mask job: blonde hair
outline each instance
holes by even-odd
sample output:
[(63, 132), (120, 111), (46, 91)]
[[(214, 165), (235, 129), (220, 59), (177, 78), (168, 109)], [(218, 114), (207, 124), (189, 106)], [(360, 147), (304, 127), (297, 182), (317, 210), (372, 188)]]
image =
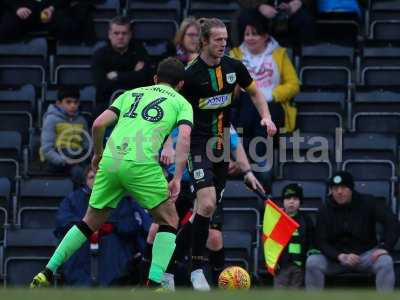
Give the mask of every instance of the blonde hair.
[(189, 27), (194, 26), (198, 31), (200, 34), (201, 29), (199, 24), (195, 18), (196, 17), (187, 17), (182, 21), (178, 30), (175, 35), (174, 40), (174, 44), (175, 46), (184, 44), (183, 43), (183, 41), (185, 34)]
[(200, 47), (202, 47), (202, 40), (209, 40), (211, 34), (211, 30), (214, 28), (226, 28), (226, 26), (223, 22), (223, 21), (217, 18), (201, 18), (197, 21), (200, 25), (201, 31)]

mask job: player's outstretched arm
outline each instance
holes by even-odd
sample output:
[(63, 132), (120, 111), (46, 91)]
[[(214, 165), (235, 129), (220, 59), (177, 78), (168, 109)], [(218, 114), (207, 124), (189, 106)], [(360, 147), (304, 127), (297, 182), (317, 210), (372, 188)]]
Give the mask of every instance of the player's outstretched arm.
[(98, 117), (96, 119), (93, 124), (92, 129), (92, 135), (94, 154), (92, 161), (92, 166), (96, 171), (100, 160), (103, 152), (103, 143), (104, 135), (106, 128), (112, 124), (116, 121), (118, 117), (114, 111), (107, 109)]
[(261, 118), (261, 125), (265, 127), (266, 127), (267, 133), (270, 136), (274, 136), (277, 131), (276, 127), (274, 123), (271, 118), (271, 116), (266, 99), (265, 98), (261, 91), (257, 88), (255, 84), (251, 84), (249, 88), (245, 89), (249, 94), (253, 103), (256, 107), (259, 114)]

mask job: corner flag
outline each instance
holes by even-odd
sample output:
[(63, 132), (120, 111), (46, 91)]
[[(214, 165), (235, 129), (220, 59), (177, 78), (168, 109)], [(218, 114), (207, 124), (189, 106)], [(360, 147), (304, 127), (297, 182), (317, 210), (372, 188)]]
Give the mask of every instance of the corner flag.
[(271, 200), (267, 199), (265, 202), (266, 205), (263, 219), (263, 246), (266, 265), (268, 272), (274, 275), (278, 260), (282, 252), (291, 238), (293, 233), (300, 225), (282, 210)]

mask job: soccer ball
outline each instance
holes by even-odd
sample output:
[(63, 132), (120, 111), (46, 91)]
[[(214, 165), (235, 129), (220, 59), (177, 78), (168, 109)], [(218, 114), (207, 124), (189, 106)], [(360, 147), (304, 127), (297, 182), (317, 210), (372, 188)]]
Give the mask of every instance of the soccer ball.
[(223, 289), (249, 289), (251, 285), (250, 275), (249, 274), (246, 270), (241, 267), (237, 266), (230, 266), (232, 267), (228, 267), (221, 272), (218, 279), (218, 286)]

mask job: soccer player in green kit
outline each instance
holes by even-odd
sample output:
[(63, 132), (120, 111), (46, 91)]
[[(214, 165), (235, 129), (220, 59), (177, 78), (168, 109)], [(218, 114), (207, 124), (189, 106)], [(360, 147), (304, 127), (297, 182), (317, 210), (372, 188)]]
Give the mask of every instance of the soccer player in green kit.
[[(36, 275), (31, 283), (31, 287), (41, 287), (50, 285), (56, 270), (76, 251), (86, 242), (88, 238), (106, 222), (111, 211), (115, 207), (126, 192), (130, 193), (142, 207), (148, 209), (155, 220), (160, 226), (153, 245), (153, 257), (149, 274), (149, 285), (162, 286), (162, 277), (174, 251), (178, 217), (174, 203), (180, 191), (181, 178), (187, 162), (193, 118), (192, 106), (177, 92), (183, 85), (184, 71), (184, 65), (175, 58), (167, 58), (160, 63), (154, 78), (155, 85), (136, 89), (125, 92), (106, 110), (95, 120), (92, 130), (94, 146), (94, 155), (92, 161), (92, 166), (97, 172), (86, 215), (80, 223), (74, 226), (68, 231), (43, 271)], [(158, 161), (158, 153), (166, 137), (176, 127), (180, 128), (176, 150), (176, 172), (172, 180), (168, 184)], [(117, 122), (103, 152), (103, 140), (105, 128)]]

